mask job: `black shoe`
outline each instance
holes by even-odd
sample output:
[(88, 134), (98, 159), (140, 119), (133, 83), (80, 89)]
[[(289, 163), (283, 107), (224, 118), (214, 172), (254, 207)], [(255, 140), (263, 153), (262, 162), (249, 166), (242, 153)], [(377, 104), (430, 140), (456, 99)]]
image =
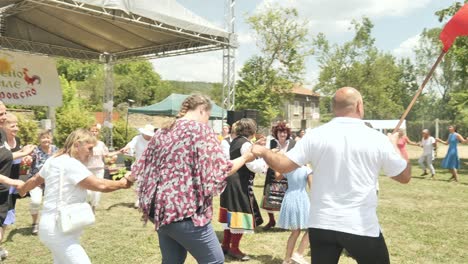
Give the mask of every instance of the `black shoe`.
[(423, 172), (421, 175), (421, 176), (425, 176), (429, 174), (427, 172)]
[(271, 228), (275, 227), (276, 223), (277, 222), (270, 222), (262, 228), (264, 229), (262, 230), (267, 231), (271, 229)]

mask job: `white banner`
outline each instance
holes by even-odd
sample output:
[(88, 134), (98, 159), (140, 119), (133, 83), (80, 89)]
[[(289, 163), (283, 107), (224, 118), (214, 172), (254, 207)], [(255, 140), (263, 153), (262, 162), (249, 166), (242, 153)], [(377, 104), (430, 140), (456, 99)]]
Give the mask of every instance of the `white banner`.
[(0, 100), (6, 104), (45, 106), (62, 106), (62, 91), (56, 67), (55, 60), (49, 57), (35, 55), (8, 51), (0, 50)]

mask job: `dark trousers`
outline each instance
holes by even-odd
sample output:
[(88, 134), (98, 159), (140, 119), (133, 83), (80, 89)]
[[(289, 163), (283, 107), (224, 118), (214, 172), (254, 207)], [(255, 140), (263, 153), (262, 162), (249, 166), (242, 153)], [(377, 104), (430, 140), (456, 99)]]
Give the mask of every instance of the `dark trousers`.
[(213, 229), (211, 223), (201, 227), (196, 227), (191, 220), (187, 220), (163, 226), (158, 230), (159, 243), (162, 255), (162, 264), (184, 264), (188, 252), (196, 259), (199, 264), (220, 264), (224, 263), (224, 255), (219, 242)]
[(388, 250), (382, 233), (377, 237), (361, 236), (337, 231), (320, 229), (313, 228), (309, 228), (309, 235), (311, 251), (312, 263), (317, 264), (334, 264), (338, 263), (341, 253), (345, 248), (353, 258), (360, 264), (389, 264), (390, 262)]

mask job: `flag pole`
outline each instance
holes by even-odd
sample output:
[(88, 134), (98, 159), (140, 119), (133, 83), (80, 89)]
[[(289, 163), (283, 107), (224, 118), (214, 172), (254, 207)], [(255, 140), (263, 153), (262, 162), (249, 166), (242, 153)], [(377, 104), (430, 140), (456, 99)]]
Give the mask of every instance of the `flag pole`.
[(425, 78), (423, 82), (417, 91), (412, 100), (403, 114), (393, 132), (394, 133), (398, 131), (402, 124), (405, 119), (417, 100), (425, 86), (426, 86), (433, 74), (435, 70), (440, 63), (446, 53), (446, 52), (442, 50), (441, 54), (439, 56), (429, 72)]

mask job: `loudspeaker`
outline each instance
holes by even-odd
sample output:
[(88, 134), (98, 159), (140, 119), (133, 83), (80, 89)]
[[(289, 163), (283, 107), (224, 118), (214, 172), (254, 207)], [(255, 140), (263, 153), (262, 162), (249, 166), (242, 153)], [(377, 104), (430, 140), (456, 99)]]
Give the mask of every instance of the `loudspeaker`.
[(241, 119), (244, 117), (244, 112), (242, 111), (228, 111), (227, 114), (227, 122), (231, 127), (232, 125), (232, 124)]
[(244, 116), (245, 118), (249, 118), (255, 120), (257, 122), (259, 121), (257, 120), (259, 111), (254, 109), (247, 109), (245, 110), (244, 111)]

